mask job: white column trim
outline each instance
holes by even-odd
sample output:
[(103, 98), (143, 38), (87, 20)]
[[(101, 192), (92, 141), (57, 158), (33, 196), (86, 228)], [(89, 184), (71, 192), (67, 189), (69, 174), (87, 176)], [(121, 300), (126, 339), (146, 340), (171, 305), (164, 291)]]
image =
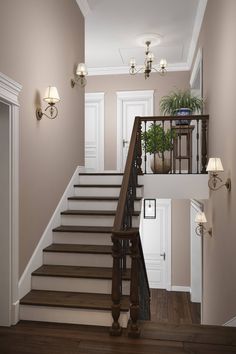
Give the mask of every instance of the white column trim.
[(18, 97), (21, 90), (22, 86), (7, 76), (0, 72), (0, 100), (4, 102), (10, 106), (9, 124), (10, 134), (10, 179), (9, 183), (10, 187), (10, 236), (11, 250), (10, 259), (11, 271), (10, 269), (11, 277), (11, 314), (10, 316), (12, 325), (18, 323), (19, 313), (17, 304), (19, 300), (18, 280), (19, 278), (19, 228), (19, 104)]

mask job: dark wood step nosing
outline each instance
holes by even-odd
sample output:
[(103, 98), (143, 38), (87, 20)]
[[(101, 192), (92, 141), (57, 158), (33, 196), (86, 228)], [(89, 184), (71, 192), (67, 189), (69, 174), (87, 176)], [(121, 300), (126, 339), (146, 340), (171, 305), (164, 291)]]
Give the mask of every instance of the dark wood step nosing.
[[(119, 184), (74, 184), (74, 187), (79, 188), (77, 187), (88, 188), (121, 188), (121, 185)], [(144, 185), (138, 185), (135, 187), (140, 188), (144, 187), (142, 186)]]
[[(76, 210), (70, 209), (64, 211), (63, 212), (62, 210), (61, 215), (73, 215), (90, 216), (110, 216), (112, 217), (116, 215), (116, 210), (112, 211), (113, 210), (80, 210), (74, 209)], [(133, 211), (132, 214), (132, 216), (139, 216), (140, 214), (141, 213), (137, 211)]]
[[(53, 244), (43, 249), (43, 252), (48, 253), (62, 253), (79, 254), (83, 254), (104, 255), (111, 255), (112, 253), (112, 246), (107, 245), (103, 246), (89, 245), (81, 245), (75, 244), (77, 245), (69, 244)], [(82, 247), (85, 246), (87, 247)]]
[(53, 232), (57, 232), (76, 233), (89, 233), (110, 234), (111, 236), (112, 232), (112, 227), (103, 227), (97, 226), (92, 227), (88, 226), (73, 226), (65, 225), (61, 225), (52, 230)]
[[(119, 199), (119, 197), (113, 197), (106, 196), (102, 197), (98, 196), (93, 196), (89, 197), (85, 196), (71, 196), (73, 197), (68, 197), (68, 200), (78, 201), (82, 200), (80, 201), (118, 201)], [(141, 201), (142, 199), (142, 197), (137, 197), (133, 200), (136, 201)]]
[(115, 172), (113, 173), (114, 172), (108, 173), (94, 173), (90, 172), (92, 173), (79, 173), (79, 176), (122, 176), (125, 174), (121, 173), (117, 173)]

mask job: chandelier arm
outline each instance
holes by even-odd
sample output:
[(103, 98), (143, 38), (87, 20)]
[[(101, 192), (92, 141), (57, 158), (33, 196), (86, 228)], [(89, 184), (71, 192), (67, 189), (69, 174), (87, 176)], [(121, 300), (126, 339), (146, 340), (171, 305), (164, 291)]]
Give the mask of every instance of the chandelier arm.
[(49, 109), (50, 109), (50, 116), (45, 113), (43, 113), (43, 116), (44, 114), (47, 118), (51, 119), (55, 119), (56, 118), (58, 114), (58, 110), (56, 106), (54, 105), (48, 105), (45, 110), (45, 112)]

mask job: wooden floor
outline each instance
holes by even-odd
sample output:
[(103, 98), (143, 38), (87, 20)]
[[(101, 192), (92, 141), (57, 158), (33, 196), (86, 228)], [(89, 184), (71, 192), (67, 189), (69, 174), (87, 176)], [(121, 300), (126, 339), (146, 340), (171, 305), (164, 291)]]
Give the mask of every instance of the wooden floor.
[(195, 303), (191, 303), (190, 298), (190, 294), (186, 292), (177, 292), (167, 291), (163, 289), (151, 289), (151, 320), (155, 322), (183, 324), (200, 324), (200, 304)]
[(141, 338), (137, 339), (132, 339), (128, 337), (125, 330), (121, 337), (110, 337), (107, 328), (99, 327), (58, 324), (52, 324), (22, 321), (10, 328), (0, 328), (0, 353), (5, 354), (110, 354), (187, 354), (225, 354), (236, 353), (236, 328), (192, 325), (173, 325), (161, 323), (145, 322), (141, 324)]
[(189, 299), (189, 294), (185, 293), (167, 292), (164, 290), (152, 290), (152, 303), (151, 307), (152, 321), (141, 323), (141, 338), (137, 339), (132, 339), (128, 337), (126, 330), (123, 330), (122, 337), (110, 337), (108, 328), (102, 327), (73, 325), (50, 323), (21, 321), (15, 326), (8, 328), (4, 327), (0, 327), (0, 354), (118, 354), (207, 354), (225, 354), (236, 353), (236, 328), (211, 326), (201, 326), (197, 324), (191, 324), (199, 322), (199, 305), (192, 305)]

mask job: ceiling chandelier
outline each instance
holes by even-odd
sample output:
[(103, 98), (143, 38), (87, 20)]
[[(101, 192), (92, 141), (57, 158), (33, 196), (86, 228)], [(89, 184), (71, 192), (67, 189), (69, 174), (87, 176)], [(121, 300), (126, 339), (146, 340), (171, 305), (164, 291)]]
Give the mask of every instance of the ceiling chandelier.
[(153, 62), (155, 58), (153, 53), (150, 50), (151, 41), (147, 41), (145, 42), (146, 46), (145, 57), (144, 64), (141, 68), (137, 69), (136, 64), (135, 58), (131, 58), (130, 61), (130, 67), (129, 72), (132, 76), (140, 72), (144, 72), (145, 79), (149, 78), (151, 72), (154, 71), (158, 72), (161, 75), (165, 75), (167, 72), (167, 63), (166, 59), (161, 59), (159, 64), (159, 68), (157, 69), (153, 66)]

